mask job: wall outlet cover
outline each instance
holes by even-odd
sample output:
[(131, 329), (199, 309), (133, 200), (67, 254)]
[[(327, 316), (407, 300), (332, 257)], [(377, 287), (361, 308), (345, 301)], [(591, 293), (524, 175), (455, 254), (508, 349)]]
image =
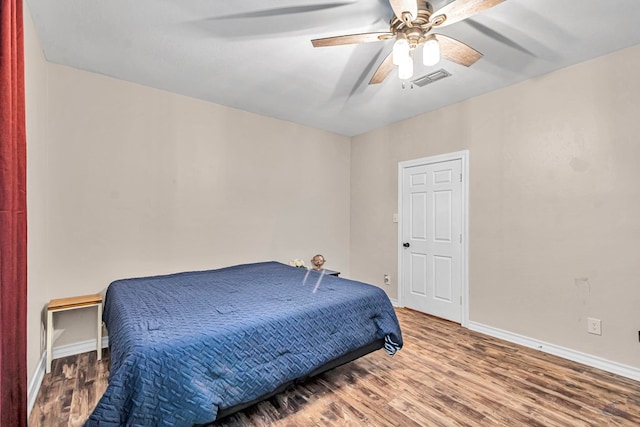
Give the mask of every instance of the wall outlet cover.
[(592, 318), (588, 318), (587, 321), (587, 329), (588, 333), (598, 335), (602, 335), (601, 325), (601, 321), (600, 319)]

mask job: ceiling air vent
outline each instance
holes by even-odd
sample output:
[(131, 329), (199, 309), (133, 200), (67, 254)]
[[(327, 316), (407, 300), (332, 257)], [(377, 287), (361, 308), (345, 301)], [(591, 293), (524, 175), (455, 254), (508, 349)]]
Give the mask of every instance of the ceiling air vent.
[(414, 84), (421, 87), (437, 81), (452, 76), (449, 72), (444, 69), (439, 70), (435, 71), (414, 80), (411, 82)]

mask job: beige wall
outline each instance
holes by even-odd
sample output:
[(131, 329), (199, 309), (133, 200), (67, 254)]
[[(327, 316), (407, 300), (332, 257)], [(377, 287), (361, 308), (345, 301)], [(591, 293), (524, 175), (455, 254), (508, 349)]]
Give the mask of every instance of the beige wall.
[[(240, 263), (274, 260), (287, 263), (294, 258), (309, 260), (317, 251), (327, 256), (327, 267), (349, 273), (349, 138), (200, 101), (78, 70), (44, 62), (33, 28), (29, 25), (28, 62), (29, 228), (29, 375), (33, 373), (44, 348), (39, 340), (41, 310), (50, 298), (100, 292), (114, 279), (189, 270), (208, 269)], [(93, 309), (57, 314), (57, 327), (63, 330), (54, 347), (95, 337)]]
[(44, 345), (44, 337), (42, 325), (42, 311), (47, 300), (48, 284), (46, 265), (48, 255), (47, 240), (48, 230), (46, 213), (47, 176), (48, 172), (47, 157), (47, 137), (48, 109), (47, 102), (47, 65), (28, 10), (25, 3), (24, 14), (25, 73), (26, 124), (27, 140), (27, 182), (28, 232), (28, 303), (27, 326), (27, 371), (30, 381)]
[[(640, 296), (638, 277), (640, 262), (640, 153), (638, 112), (640, 108), (640, 50), (638, 46), (352, 138), (351, 165), (351, 275), (381, 285), (383, 274), (390, 273), (397, 278), (397, 225), (392, 223), (392, 214), (397, 211), (397, 162), (466, 149), (470, 150), (470, 262), (469, 266), (470, 320), (631, 366), (640, 367), (640, 345), (638, 341)], [(602, 319), (602, 336), (586, 334), (587, 316)], [(398, 297), (396, 280), (386, 291), (392, 297)]]

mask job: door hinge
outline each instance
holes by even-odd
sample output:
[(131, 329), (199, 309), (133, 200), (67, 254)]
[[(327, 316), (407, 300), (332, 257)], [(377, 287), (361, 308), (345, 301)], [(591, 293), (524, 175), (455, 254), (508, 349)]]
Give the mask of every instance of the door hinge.
[(462, 182), (462, 173), (460, 173), (460, 182)]
[(462, 305), (462, 296), (460, 296), (460, 305)]
[(462, 243), (462, 234), (460, 234), (459, 239), (460, 243)]

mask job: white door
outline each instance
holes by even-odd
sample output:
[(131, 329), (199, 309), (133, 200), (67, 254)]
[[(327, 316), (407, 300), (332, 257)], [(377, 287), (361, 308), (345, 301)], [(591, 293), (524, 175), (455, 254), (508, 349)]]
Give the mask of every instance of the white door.
[(401, 244), (402, 296), (404, 306), (459, 323), (462, 319), (462, 223), (463, 217), (462, 206), (462, 159), (455, 159), (406, 167), (402, 168), (401, 197)]

